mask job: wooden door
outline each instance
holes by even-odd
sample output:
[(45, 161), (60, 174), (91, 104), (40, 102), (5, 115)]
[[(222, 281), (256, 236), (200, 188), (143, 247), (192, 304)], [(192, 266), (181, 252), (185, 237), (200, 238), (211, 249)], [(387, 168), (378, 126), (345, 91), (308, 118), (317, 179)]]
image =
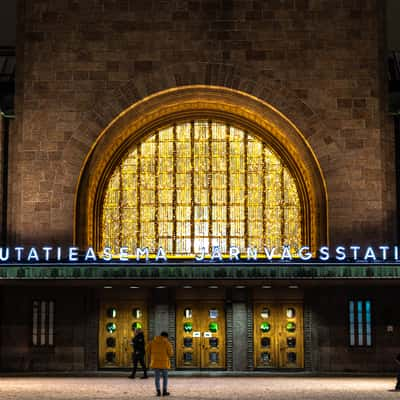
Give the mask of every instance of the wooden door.
[(186, 302), (177, 305), (176, 314), (176, 363), (178, 368), (201, 368), (201, 336), (202, 326), (199, 303), (191, 302)]
[(269, 302), (254, 304), (254, 362), (255, 368), (303, 368), (304, 361), (303, 316), (303, 304), (294, 302), (281, 302), (279, 303)]
[(224, 305), (220, 302), (202, 302), (204, 303), (186, 301), (179, 304), (176, 311), (176, 359), (178, 368), (199, 369), (221, 369), (225, 368), (225, 333), (226, 335)]
[(202, 321), (202, 360), (201, 367), (208, 369), (214, 368), (219, 369), (225, 368), (225, 354), (226, 350), (225, 341), (226, 332), (225, 325), (225, 318), (224, 303), (207, 303), (202, 305), (201, 319)]
[(131, 301), (106, 301), (101, 303), (100, 307), (99, 330), (99, 368), (132, 368), (132, 347), (131, 342), (134, 335), (134, 329), (139, 328), (143, 329), (146, 341), (148, 336), (147, 315), (144, 304), (139, 302)]
[(281, 304), (278, 310), (281, 316), (279, 329), (280, 333), (279, 342), (279, 368), (304, 368), (304, 352), (303, 309), (303, 304), (295, 303), (288, 302), (288, 303)]

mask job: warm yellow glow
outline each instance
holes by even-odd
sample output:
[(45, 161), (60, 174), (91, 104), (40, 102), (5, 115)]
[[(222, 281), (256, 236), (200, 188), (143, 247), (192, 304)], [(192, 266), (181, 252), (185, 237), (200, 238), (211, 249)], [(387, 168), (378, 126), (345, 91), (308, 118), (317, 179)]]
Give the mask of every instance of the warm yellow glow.
[(168, 254), (185, 255), (197, 253), (204, 247), (208, 253), (214, 245), (226, 251), (232, 246), (238, 246), (243, 252), (248, 246), (256, 247), (261, 251), (264, 245), (275, 246), (290, 245), (293, 249), (302, 244), (302, 214), (296, 184), (288, 169), (266, 143), (236, 127), (214, 121), (198, 120), (173, 125), (157, 132), (131, 148), (113, 173), (106, 189), (102, 211), (102, 246), (118, 251), (120, 246), (137, 247), (147, 247), (152, 251), (162, 246)]

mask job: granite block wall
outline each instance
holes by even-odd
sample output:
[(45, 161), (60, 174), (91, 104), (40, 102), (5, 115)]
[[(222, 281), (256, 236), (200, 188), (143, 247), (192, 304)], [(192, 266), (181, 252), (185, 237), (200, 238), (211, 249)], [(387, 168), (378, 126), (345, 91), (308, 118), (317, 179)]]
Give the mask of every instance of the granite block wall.
[[(376, 288), (371, 286), (359, 287), (334, 287), (314, 290), (307, 293), (306, 300), (312, 315), (312, 370), (317, 371), (348, 372), (363, 372), (374, 371), (379, 373), (392, 371), (396, 368), (394, 358), (398, 352), (397, 344), (400, 338), (400, 313), (397, 307), (391, 300), (397, 291), (396, 287)], [(349, 300), (371, 300), (372, 346), (350, 346), (348, 312)]]
[(14, 138), (12, 176), (13, 185), (10, 242), (29, 244), (70, 244), (73, 240), (74, 201), (79, 175), (86, 156), (101, 131), (128, 106), (152, 93), (180, 85), (209, 84), (232, 87), (254, 95), (270, 103), (284, 114), (302, 131), (319, 160), (327, 184), (330, 244), (369, 243), (375, 244), (395, 242), (396, 225), (393, 130), (386, 117), (383, 34), (384, 30), (383, 5), (379, 0), (270, 0), (266, 1), (234, 0), (83, 0), (18, 0), (17, 77), (17, 131)]

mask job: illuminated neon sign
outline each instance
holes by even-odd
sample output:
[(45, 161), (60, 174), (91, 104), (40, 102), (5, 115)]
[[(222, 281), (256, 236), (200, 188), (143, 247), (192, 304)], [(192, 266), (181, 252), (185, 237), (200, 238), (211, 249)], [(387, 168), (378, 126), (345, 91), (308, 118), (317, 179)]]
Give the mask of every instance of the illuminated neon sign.
[[(324, 245), (314, 252), (307, 246), (295, 248), (289, 246), (277, 247), (264, 247), (262, 253), (253, 247), (248, 247), (243, 253), (238, 247), (232, 246), (225, 253), (219, 246), (214, 246), (208, 254), (205, 249), (192, 256), (182, 256), (182, 258), (189, 259), (198, 262), (206, 261), (217, 262), (227, 261), (231, 262), (240, 261), (290, 261), (351, 262), (362, 261), (366, 262), (383, 261), (399, 261), (399, 247), (386, 245), (361, 247), (357, 245), (339, 246), (333, 248)], [(131, 261), (160, 262), (167, 262), (169, 257), (161, 246), (152, 254), (147, 247), (137, 248), (132, 250), (125, 246), (121, 246), (118, 253), (113, 253), (111, 247), (106, 247), (100, 252), (96, 253), (92, 247), (82, 249), (73, 246), (64, 248), (48, 246), (38, 247), (30, 247), (17, 246), (13, 247), (0, 247), (0, 263), (21, 262), (37, 263), (44, 262), (106, 262), (115, 261), (123, 263)], [(174, 255), (174, 259), (180, 258)]]

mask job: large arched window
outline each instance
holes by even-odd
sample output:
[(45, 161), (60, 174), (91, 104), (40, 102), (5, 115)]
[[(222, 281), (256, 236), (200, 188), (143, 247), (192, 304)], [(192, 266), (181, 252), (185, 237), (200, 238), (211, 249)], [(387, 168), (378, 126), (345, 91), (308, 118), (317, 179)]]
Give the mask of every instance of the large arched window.
[(295, 180), (287, 167), (269, 145), (250, 132), (217, 120), (196, 120), (174, 124), (154, 132), (132, 146), (125, 154), (111, 175), (105, 188), (100, 217), (101, 227), (100, 231), (102, 248), (110, 246), (116, 252), (120, 246), (137, 247), (148, 247), (151, 251), (163, 246), (167, 254), (182, 255), (195, 254), (204, 248), (208, 253), (213, 246), (219, 246), (223, 252), (235, 245), (244, 251), (249, 246), (258, 248), (287, 245), (296, 248), (304, 243), (303, 213)]

